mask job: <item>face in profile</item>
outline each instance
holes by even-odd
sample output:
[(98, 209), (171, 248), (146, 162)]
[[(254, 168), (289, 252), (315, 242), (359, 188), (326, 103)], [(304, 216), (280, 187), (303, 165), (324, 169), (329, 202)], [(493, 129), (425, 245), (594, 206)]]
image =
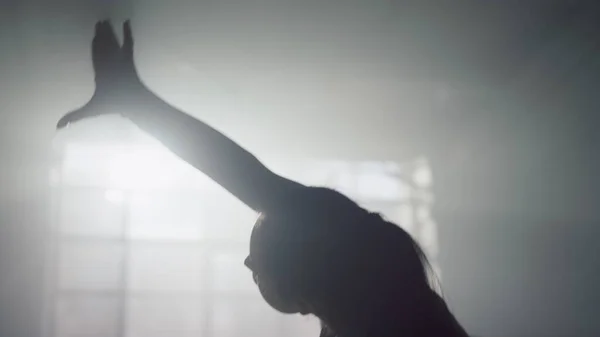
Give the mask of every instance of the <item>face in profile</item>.
[(254, 281), (257, 285), (262, 296), (267, 303), (276, 310), (282, 313), (289, 314), (301, 313), (306, 314), (308, 313), (299, 300), (294, 298), (295, 296), (284, 291), (277, 284), (276, 278), (269, 273), (261, 262), (265, 260), (267, 253), (265, 247), (266, 233), (267, 227), (264, 223), (265, 219), (262, 215), (257, 221), (252, 232), (250, 242), (250, 254), (243, 263), (252, 271), (252, 276)]

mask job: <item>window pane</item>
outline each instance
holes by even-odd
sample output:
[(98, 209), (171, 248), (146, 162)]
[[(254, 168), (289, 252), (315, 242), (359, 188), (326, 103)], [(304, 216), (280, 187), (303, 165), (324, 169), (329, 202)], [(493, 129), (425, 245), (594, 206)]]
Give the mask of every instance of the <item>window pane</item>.
[(304, 184), (312, 186), (327, 186), (331, 185), (331, 181), (333, 174), (332, 170), (328, 166), (323, 163), (319, 163), (315, 162), (311, 163), (302, 162), (300, 163), (295, 163), (298, 167), (297, 173), (295, 175), (298, 181)]
[(134, 243), (131, 248), (130, 257), (128, 262), (129, 278), (129, 289), (133, 291), (158, 291), (197, 292), (202, 290), (202, 253), (200, 248), (192, 245), (161, 244), (141, 243)]
[(196, 188), (215, 188), (216, 184), (167, 150), (155, 140), (146, 137), (147, 141), (142, 142), (144, 145), (133, 142), (114, 143), (110, 144), (106, 143), (101, 144), (90, 142), (68, 143), (65, 148), (63, 166), (63, 180), (65, 184), (79, 186), (97, 186), (119, 188), (191, 187)]
[(67, 243), (63, 244), (60, 250), (59, 277), (59, 284), (61, 288), (66, 289), (112, 290), (122, 288), (121, 270), (123, 255), (123, 248), (120, 244), (112, 243), (101, 243), (79, 242), (77, 243)]
[(75, 188), (71, 189), (66, 188), (63, 192), (60, 204), (60, 227), (62, 232), (66, 234), (77, 235), (109, 237), (117, 237), (122, 235), (123, 215), (121, 203), (108, 201), (113, 199), (109, 191), (100, 188), (96, 189), (92, 188), (82, 189)]
[(418, 186), (422, 188), (426, 188), (430, 187), (433, 183), (432, 171), (430, 167), (426, 161), (419, 161), (415, 167), (412, 175), (412, 179), (414, 183)]
[(126, 336), (131, 337), (200, 336), (205, 324), (200, 298), (171, 298), (167, 297), (135, 296), (130, 298), (128, 302), (127, 331)]
[(281, 331), (281, 314), (271, 308), (261, 299), (251, 300), (219, 299), (213, 302), (212, 319), (213, 317), (212, 326), (215, 336), (225, 337), (260, 336), (279, 336)]
[(203, 214), (203, 200), (201, 192), (187, 191), (141, 191), (133, 194), (131, 201), (130, 230), (130, 237), (136, 239), (182, 240), (199, 240), (202, 236), (202, 231), (205, 220)]
[(357, 176), (357, 189), (356, 193), (357, 197), (363, 199), (396, 200), (404, 200), (409, 198), (411, 188), (397, 179), (379, 172), (364, 172)]
[(63, 171), (63, 180), (66, 185), (77, 186), (108, 186), (110, 173), (109, 166), (110, 161), (115, 155), (116, 148), (118, 147), (87, 143), (71, 143), (66, 146), (64, 154)]
[(116, 297), (90, 296), (65, 297), (58, 300), (56, 314), (56, 332), (58, 337), (104, 337), (119, 336), (119, 331), (120, 303)]
[(260, 298), (257, 288), (253, 281), (251, 272), (244, 266), (243, 262), (247, 255), (248, 254), (236, 253), (223, 253), (219, 254), (215, 254), (212, 258), (212, 265), (213, 277), (212, 290), (222, 292), (243, 292), (252, 294), (256, 294), (257, 298)]
[(217, 184), (169, 151), (156, 140), (149, 139), (145, 144), (130, 144), (121, 148), (115, 147), (114, 151), (115, 155), (109, 159), (108, 167), (110, 187), (130, 189), (149, 188), (156, 188), (160, 189), (169, 188), (199, 189), (214, 188)]
[(250, 235), (253, 225), (257, 218), (257, 213), (240, 202), (236, 199), (230, 196), (222, 196), (215, 198), (206, 205), (207, 214), (206, 231), (206, 237), (215, 240), (222, 240), (235, 241), (246, 244), (249, 240)]

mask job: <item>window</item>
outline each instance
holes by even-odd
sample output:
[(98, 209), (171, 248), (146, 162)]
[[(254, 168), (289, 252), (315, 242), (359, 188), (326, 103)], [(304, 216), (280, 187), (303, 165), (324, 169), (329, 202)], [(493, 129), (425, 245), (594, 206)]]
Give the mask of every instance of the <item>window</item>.
[(56, 306), (56, 334), (59, 336), (119, 336), (120, 317), (122, 314), (120, 306), (120, 299), (116, 296), (107, 296), (99, 294), (90, 294), (85, 296), (81, 295), (64, 295), (57, 299)]
[[(52, 174), (56, 195), (56, 224), (53, 234), (56, 243), (50, 268), (52, 275), (49, 287), (48, 335), (59, 337), (97, 336), (110, 337), (208, 336), (231, 337), (252, 335), (271, 336), (318, 336), (318, 320), (278, 314), (264, 303), (243, 263), (255, 214), (202, 174), (194, 170), (161, 147), (135, 144), (102, 144), (81, 142), (67, 145), (64, 150), (60, 169)], [(431, 256), (437, 249), (436, 227), (430, 212), (431, 198), (428, 189), (432, 181), (429, 169), (424, 161), (403, 166), (395, 163), (376, 162), (308, 161), (300, 163), (282, 163), (280, 173), (289, 173), (291, 177), (312, 185), (325, 185), (341, 190), (367, 208), (380, 212), (389, 219), (400, 224), (421, 241)]]
[(58, 284), (60, 289), (71, 290), (87, 290), (94, 291), (117, 290), (122, 287), (122, 271), (124, 263), (124, 247), (120, 244), (112, 242), (101, 242), (72, 241), (62, 243), (59, 250), (59, 255)]

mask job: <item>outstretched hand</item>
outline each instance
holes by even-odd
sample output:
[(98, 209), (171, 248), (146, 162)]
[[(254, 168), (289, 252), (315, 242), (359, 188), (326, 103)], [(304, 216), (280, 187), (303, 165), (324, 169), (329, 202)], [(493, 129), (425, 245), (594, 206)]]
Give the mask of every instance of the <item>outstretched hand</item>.
[(126, 21), (123, 25), (124, 43), (120, 46), (110, 21), (101, 21), (96, 24), (95, 35), (92, 44), (92, 59), (95, 76), (96, 89), (90, 101), (80, 108), (67, 114), (58, 121), (57, 128), (59, 129), (83, 119), (102, 115), (119, 113), (121, 108), (126, 108), (128, 103), (134, 101), (139, 94), (147, 91), (139, 79), (135, 67), (133, 55), (133, 39), (130, 22)]

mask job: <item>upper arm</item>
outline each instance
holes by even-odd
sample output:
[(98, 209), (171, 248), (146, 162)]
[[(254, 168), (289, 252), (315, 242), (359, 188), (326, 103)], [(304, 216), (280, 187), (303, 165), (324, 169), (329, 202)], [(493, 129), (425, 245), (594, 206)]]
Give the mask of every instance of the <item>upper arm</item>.
[(270, 212), (286, 206), (290, 197), (300, 190), (306, 188), (304, 185), (276, 174), (265, 167), (261, 172), (249, 178), (241, 189), (238, 190), (239, 194), (237, 197), (249, 207), (258, 212)]

